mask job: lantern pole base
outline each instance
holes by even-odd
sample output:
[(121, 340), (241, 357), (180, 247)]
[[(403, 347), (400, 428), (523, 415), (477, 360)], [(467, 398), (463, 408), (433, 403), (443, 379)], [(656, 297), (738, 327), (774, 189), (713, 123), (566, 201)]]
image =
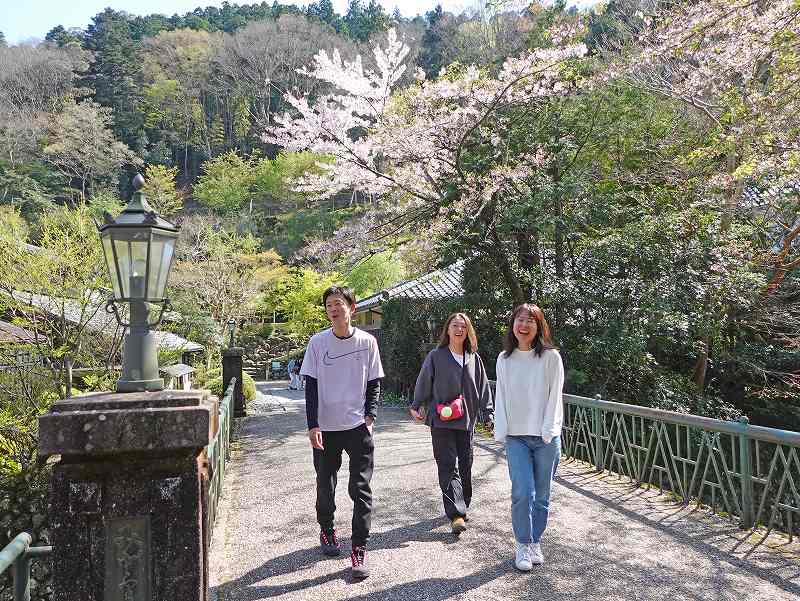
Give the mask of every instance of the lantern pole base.
[(164, 389), (164, 380), (159, 375), (157, 345), (156, 338), (150, 330), (147, 321), (147, 309), (144, 302), (131, 302), (131, 323), (129, 331), (125, 336), (121, 376), (116, 387), (118, 392), (138, 392), (159, 391)]
[(164, 390), (164, 382), (163, 378), (156, 378), (158, 379), (146, 380), (125, 380), (121, 379), (116, 382), (116, 392), (152, 392)]

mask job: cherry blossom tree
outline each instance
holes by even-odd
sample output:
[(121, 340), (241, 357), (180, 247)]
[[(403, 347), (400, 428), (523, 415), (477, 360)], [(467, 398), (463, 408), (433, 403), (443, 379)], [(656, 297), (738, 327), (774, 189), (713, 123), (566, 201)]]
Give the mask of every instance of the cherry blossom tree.
[[(510, 130), (514, 109), (534, 110), (540, 105), (576, 92), (579, 81), (574, 71), (567, 68), (571, 61), (586, 54), (586, 47), (578, 41), (579, 23), (573, 18), (549, 30), (552, 47), (535, 49), (506, 61), (497, 77), (492, 77), (474, 66), (445, 69), (437, 80), (427, 81), (420, 70), (415, 85), (393, 94), (394, 88), (405, 72), (408, 47), (390, 30), (386, 46), (374, 48), (375, 70), (365, 70), (360, 56), (352, 61), (343, 60), (336, 51), (318, 53), (306, 74), (330, 84), (336, 91), (313, 102), (287, 93), (284, 99), (296, 110), (275, 119), (275, 125), (267, 130), (265, 140), (293, 150), (309, 150), (334, 157), (320, 175), (306, 178), (300, 183), (301, 190), (327, 196), (347, 188), (376, 195), (385, 200), (376, 223), (375, 213), (364, 221), (366, 231), (350, 232), (350, 237), (369, 241), (381, 251), (389, 238), (425, 226), (428, 242), (446, 233), (454, 215), (467, 217), (491, 230), (493, 211), (505, 192), (543, 167), (545, 150), (535, 148), (523, 154), (509, 153), (503, 142), (503, 132)], [(503, 273), (515, 299), (526, 297), (510, 268)], [(473, 163), (479, 155), (489, 168), (477, 168)]]

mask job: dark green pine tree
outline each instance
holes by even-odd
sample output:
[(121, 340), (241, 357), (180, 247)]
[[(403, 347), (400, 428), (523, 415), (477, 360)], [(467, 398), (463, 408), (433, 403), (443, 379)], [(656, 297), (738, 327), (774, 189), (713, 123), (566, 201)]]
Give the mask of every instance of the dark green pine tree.
[(333, 26), (338, 17), (333, 6), (332, 0), (319, 0), (319, 1), (308, 4), (306, 15), (310, 17), (316, 18)]
[(419, 64), (424, 70), (428, 78), (435, 78), (439, 73), (443, 65), (442, 42), (442, 36), (439, 27), (440, 21), (444, 18), (445, 14), (440, 3), (433, 10), (426, 13), (426, 27), (422, 41), (422, 47), (419, 60)]
[(350, 0), (348, 10), (344, 18), (347, 35), (355, 40), (362, 41), (367, 41), (375, 32), (387, 30), (389, 22), (389, 17), (377, 0), (371, 0), (365, 8), (362, 0)]
[(71, 44), (83, 45), (83, 34), (78, 28), (71, 28), (70, 30), (66, 30), (63, 26), (59, 25), (52, 29), (46, 34), (45, 39), (46, 42), (52, 43), (60, 47), (64, 47)]
[(365, 19), (365, 26), (367, 30), (367, 38), (371, 37), (374, 33), (387, 30), (390, 23), (390, 17), (385, 11), (382, 5), (376, 0), (370, 0), (369, 4), (364, 13)]
[(0, 31), (0, 47), (6, 47), (7, 45), (7, 43), (4, 35), (2, 31)]
[(364, 40), (363, 34), (364, 20), (364, 9), (362, 5), (362, 0), (350, 0), (347, 12), (343, 19), (344, 22), (345, 32), (350, 38), (358, 40)]
[(94, 59), (84, 79), (84, 86), (94, 89), (94, 100), (104, 106), (112, 108), (114, 120), (114, 134), (137, 152), (141, 151), (144, 138), (143, 115), (138, 109), (140, 94), (140, 78), (141, 62), (138, 53), (138, 44), (134, 37), (130, 20), (127, 14), (108, 8), (93, 18), (86, 31), (84, 42), (85, 48), (93, 53)]

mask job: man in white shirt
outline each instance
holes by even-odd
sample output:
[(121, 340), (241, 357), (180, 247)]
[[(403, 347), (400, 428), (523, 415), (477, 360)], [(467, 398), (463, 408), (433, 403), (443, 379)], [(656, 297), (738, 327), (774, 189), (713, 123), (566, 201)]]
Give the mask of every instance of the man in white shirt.
[(334, 556), (340, 553), (334, 522), (336, 481), (343, 450), (351, 458), (348, 491), (354, 505), (352, 523), (352, 573), (354, 578), (366, 578), (369, 574), (366, 561), (366, 547), (369, 536), (372, 502), (371, 482), (374, 450), (372, 433), (380, 390), (380, 379), (384, 377), (377, 342), (373, 336), (352, 326), (350, 322), (356, 303), (353, 291), (345, 287), (332, 286), (323, 293), (323, 303), (332, 327), (314, 335), (309, 342), (301, 368), (301, 375), (306, 377), (305, 397), (309, 437), (313, 450), (317, 489), (316, 511), (320, 529), (320, 545), (324, 554)]

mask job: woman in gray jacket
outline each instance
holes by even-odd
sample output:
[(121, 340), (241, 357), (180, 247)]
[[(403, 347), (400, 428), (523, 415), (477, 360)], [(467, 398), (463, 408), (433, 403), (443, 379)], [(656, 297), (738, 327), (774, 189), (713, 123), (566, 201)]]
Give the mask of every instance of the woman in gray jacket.
[(483, 363), (477, 352), (477, 338), (470, 320), (464, 313), (455, 313), (449, 316), (443, 328), (438, 347), (426, 356), (416, 382), (414, 397), (410, 412), (416, 419), (425, 421), (431, 428), (433, 452), (437, 465), (445, 512), (451, 523), (452, 532), (459, 534), (466, 529), (465, 521), (472, 494), (471, 474), (473, 458), (472, 444), (475, 425), (479, 419), (486, 424), (492, 421), (492, 402), (488, 379)]

